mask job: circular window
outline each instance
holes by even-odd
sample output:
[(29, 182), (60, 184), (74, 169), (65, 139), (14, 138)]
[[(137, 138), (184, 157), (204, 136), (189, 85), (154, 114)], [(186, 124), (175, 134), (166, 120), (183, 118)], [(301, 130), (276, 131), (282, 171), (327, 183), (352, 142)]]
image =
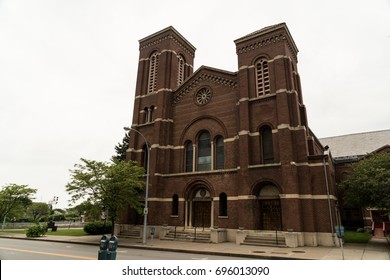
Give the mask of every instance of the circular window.
[(212, 94), (211, 90), (208, 88), (202, 88), (196, 93), (195, 98), (195, 102), (199, 105), (204, 105), (208, 103), (211, 100)]

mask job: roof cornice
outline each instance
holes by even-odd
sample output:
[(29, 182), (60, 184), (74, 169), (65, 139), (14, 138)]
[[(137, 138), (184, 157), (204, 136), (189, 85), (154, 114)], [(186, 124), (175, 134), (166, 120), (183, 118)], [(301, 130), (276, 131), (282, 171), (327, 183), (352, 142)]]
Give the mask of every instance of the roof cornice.
[(194, 56), (196, 49), (190, 42), (177, 31), (174, 27), (170, 26), (168, 27), (148, 36), (139, 40), (140, 48), (140, 50), (154, 45), (164, 40), (171, 39), (175, 41), (178, 44), (190, 54)]
[[(287, 45), (291, 50), (293, 54), (295, 59), (297, 59), (296, 55), (299, 51), (292, 37), (286, 24), (284, 23), (281, 23), (267, 27), (266, 27), (235, 40), (234, 42), (236, 45), (236, 53), (238, 54), (243, 53), (278, 42), (279, 41), (287, 41)], [(255, 42), (252, 41), (257, 38), (259, 39)]]

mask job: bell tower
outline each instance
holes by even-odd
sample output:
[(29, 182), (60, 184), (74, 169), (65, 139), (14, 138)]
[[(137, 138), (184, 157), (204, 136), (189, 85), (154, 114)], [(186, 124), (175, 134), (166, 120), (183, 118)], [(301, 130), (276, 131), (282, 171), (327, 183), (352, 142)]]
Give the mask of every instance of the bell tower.
[[(305, 143), (309, 131), (307, 123), (306, 110), (303, 102), (299, 76), (297, 68), (298, 58), (297, 60), (298, 49), (285, 23), (280, 23), (256, 31), (234, 41), (236, 45), (236, 51), (238, 59), (238, 75), (240, 81), (249, 81), (245, 84), (240, 84), (239, 98), (240, 102), (240, 131), (258, 132), (258, 125), (264, 125), (270, 128), (275, 139), (273, 149), (275, 153), (274, 162), (283, 162), (300, 161), (306, 160), (307, 152), (304, 148), (297, 152), (294, 140), (298, 137)], [(243, 158), (242, 166), (248, 165)], [(243, 143), (243, 146), (249, 147), (249, 143)], [(278, 152), (282, 147), (283, 153)], [(240, 140), (245, 142), (244, 138)]]
[[(173, 125), (171, 115), (171, 93), (179, 86), (193, 73), (193, 67), (195, 52), (195, 47), (184, 38), (180, 33), (171, 26), (139, 40), (139, 58), (132, 125), (132, 128), (137, 130), (144, 136), (151, 148), (150, 167), (151, 174), (158, 172), (167, 164), (158, 162), (169, 158), (169, 152), (162, 148), (171, 145), (170, 134)], [(145, 146), (145, 140), (138, 134), (130, 130), (130, 141), (127, 158), (132, 160), (136, 160), (142, 165), (146, 165)]]
[[(195, 52), (195, 48), (179, 33), (171, 26), (142, 39), (139, 42), (139, 48), (140, 52), (136, 87), (135, 98), (136, 98), (133, 119), (133, 125), (140, 125), (151, 122), (160, 118), (164, 119), (168, 117), (165, 109), (166, 105), (160, 103), (164, 98), (184, 81), (189, 76), (193, 73), (193, 67)], [(149, 110), (150, 112), (145, 111), (145, 108)]]

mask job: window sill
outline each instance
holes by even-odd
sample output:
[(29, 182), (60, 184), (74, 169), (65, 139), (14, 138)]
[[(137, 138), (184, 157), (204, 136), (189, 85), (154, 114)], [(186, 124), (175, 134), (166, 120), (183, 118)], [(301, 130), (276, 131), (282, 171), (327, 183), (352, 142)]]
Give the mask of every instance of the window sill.
[(260, 168), (275, 167), (281, 166), (281, 163), (269, 163), (271, 164), (266, 164), (250, 165), (248, 167), (249, 169)]

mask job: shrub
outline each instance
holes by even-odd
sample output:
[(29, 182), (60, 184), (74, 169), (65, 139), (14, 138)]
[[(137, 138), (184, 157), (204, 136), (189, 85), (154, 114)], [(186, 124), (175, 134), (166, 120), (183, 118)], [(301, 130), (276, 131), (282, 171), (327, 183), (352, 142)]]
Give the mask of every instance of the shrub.
[(47, 231), (47, 227), (46, 225), (42, 226), (40, 224), (36, 224), (36, 225), (31, 226), (27, 228), (26, 232), (26, 236), (29, 237), (39, 237), (45, 235), (45, 234)]
[(361, 233), (354, 231), (345, 231), (344, 241), (347, 243), (367, 243), (371, 237), (371, 235), (372, 234), (363, 232)]
[(89, 234), (94, 235), (109, 233), (111, 233), (112, 229), (112, 228), (111, 224), (100, 222), (93, 222), (86, 224), (84, 227), (84, 231)]

